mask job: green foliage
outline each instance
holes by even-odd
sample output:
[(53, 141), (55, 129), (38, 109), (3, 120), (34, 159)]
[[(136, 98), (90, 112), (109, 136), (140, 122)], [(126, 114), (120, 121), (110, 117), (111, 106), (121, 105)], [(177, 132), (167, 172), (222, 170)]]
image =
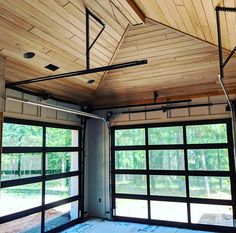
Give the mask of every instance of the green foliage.
[(203, 125), (187, 126), (187, 143), (190, 144), (196, 144), (215, 143), (227, 143), (227, 135), (226, 124), (209, 124), (207, 125)]
[(149, 168), (155, 170), (184, 170), (185, 168), (184, 155), (184, 151), (182, 150), (149, 150)]
[(188, 164), (189, 170), (209, 170), (214, 171), (229, 171), (229, 164), (228, 149), (197, 149), (193, 150), (188, 150)]
[[(187, 149), (188, 157), (188, 170), (223, 171), (229, 171), (229, 162), (228, 149), (206, 149), (197, 150)], [(187, 144), (192, 144), (227, 143), (227, 133), (226, 124), (209, 124), (207, 125), (200, 125), (186, 126), (187, 138)], [(148, 150), (149, 160), (149, 169), (158, 170), (185, 170), (184, 154), (184, 150), (157, 150)], [(230, 193), (230, 185), (222, 177), (199, 177), (199, 179), (191, 179), (190, 185), (198, 197), (218, 196), (224, 196), (228, 197)], [(186, 196), (185, 180), (184, 176), (150, 176), (150, 186), (152, 195), (165, 195)], [(183, 126), (174, 126), (172, 127), (162, 127), (148, 128), (148, 141), (149, 145), (170, 145), (183, 144)], [(140, 150), (115, 151), (115, 163), (116, 169), (146, 169), (146, 151)], [(146, 182), (146, 176), (140, 175), (118, 175), (116, 178), (116, 192), (132, 193), (137, 194), (143, 194), (147, 191)], [(115, 146), (128, 146), (145, 145), (145, 128), (138, 129), (124, 129), (115, 131)]]
[[(38, 176), (42, 174), (42, 153), (16, 153), (14, 154), (3, 154), (1, 164), (1, 180), (7, 180), (16, 179), (34, 176)], [(14, 147), (42, 147), (43, 137), (43, 128), (39, 126), (24, 125), (8, 123), (4, 123), (3, 128), (3, 146)], [(46, 159), (47, 174), (53, 174), (71, 171), (71, 166), (72, 152), (52, 152), (47, 154)], [(69, 129), (53, 128), (46, 128), (46, 145), (49, 147), (69, 147), (73, 146), (73, 131)], [(3, 191), (16, 196), (25, 196), (22, 194), (26, 193), (30, 195), (35, 195), (41, 188), (33, 184), (28, 186), (18, 186), (3, 190)], [(47, 192), (54, 192), (58, 195), (66, 195), (69, 191), (69, 180), (61, 181), (59, 180), (49, 184)]]
[(69, 152), (50, 152), (52, 153), (47, 153), (46, 160), (46, 170), (47, 168), (46, 174), (53, 174), (58, 173), (69, 172), (71, 169), (71, 153)]
[(144, 175), (129, 175), (117, 174), (116, 177), (116, 193), (123, 193), (142, 194), (147, 194), (147, 185), (146, 176)]
[(145, 129), (124, 129), (120, 130), (116, 130), (115, 133), (115, 145), (118, 146), (138, 145), (145, 145)]
[(8, 123), (4, 123), (3, 126), (3, 146), (9, 146), (18, 147), (22, 146), (35, 147), (39, 146), (38, 147), (42, 146), (42, 127), (37, 126), (25, 125), (16, 124)]
[(201, 176), (197, 177), (191, 177), (190, 175), (189, 179), (190, 187), (190, 196), (192, 197), (205, 198), (227, 199), (231, 199), (230, 181), (229, 177), (206, 177)]
[(68, 129), (58, 128), (47, 128), (46, 131), (46, 146), (51, 147), (67, 147), (72, 146), (72, 130)]
[(115, 154), (115, 161), (116, 169), (146, 169), (146, 152), (142, 150), (138, 150), (134, 151), (116, 151)]
[(153, 175), (151, 176), (150, 177), (150, 182), (151, 194), (153, 195), (172, 196), (180, 196), (184, 197), (186, 196), (185, 177), (183, 176), (178, 176), (158, 175)]
[(173, 127), (168, 127), (150, 128), (148, 130), (148, 135), (149, 145), (164, 145), (179, 144), (183, 144), (183, 127), (181, 126), (175, 126)]

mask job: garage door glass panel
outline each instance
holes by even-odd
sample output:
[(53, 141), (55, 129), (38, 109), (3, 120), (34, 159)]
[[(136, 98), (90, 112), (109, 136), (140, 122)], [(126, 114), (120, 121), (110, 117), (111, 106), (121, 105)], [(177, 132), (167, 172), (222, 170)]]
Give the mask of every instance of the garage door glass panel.
[(145, 145), (145, 129), (141, 129), (143, 128), (139, 129), (126, 129), (116, 130), (115, 133), (115, 145), (118, 146), (122, 146), (139, 145)]
[(191, 222), (197, 224), (217, 225), (222, 226), (234, 226), (233, 223), (233, 217), (232, 206), (224, 205), (220, 205), (200, 204), (192, 204), (190, 205), (191, 215)]
[(149, 150), (149, 168), (155, 170), (184, 170), (185, 168), (184, 154), (184, 150)]
[(117, 174), (115, 178), (116, 186), (115, 185), (116, 191), (116, 193), (120, 193), (142, 194), (147, 194), (147, 185), (146, 176), (144, 175), (137, 175)]
[(148, 212), (147, 201), (143, 200), (131, 199), (121, 199), (117, 198), (115, 201), (116, 207), (116, 216), (123, 216), (135, 218), (148, 218)]
[(41, 212), (21, 218), (8, 222), (1, 224), (1, 233), (41, 233)]
[(46, 181), (46, 187), (45, 202), (48, 203), (54, 202), (57, 201), (70, 197), (78, 195), (79, 188), (78, 187), (78, 177), (76, 176), (72, 176), (74, 177), (71, 177), (59, 179), (54, 180)]
[(190, 176), (189, 179), (190, 195), (191, 197), (217, 199), (226, 199), (230, 200), (232, 198), (231, 195), (230, 178), (228, 177), (219, 177), (199, 176)]
[(150, 128), (148, 130), (148, 139), (149, 145), (168, 145), (179, 144), (183, 144), (183, 127), (181, 126), (174, 126), (172, 127), (168, 127)]
[(7, 154), (2, 154), (1, 171), (1, 179), (2, 181), (7, 180), (26, 178), (30, 177), (39, 176), (42, 174), (42, 154), (40, 153), (5, 153)]
[(61, 226), (74, 220), (78, 218), (78, 201), (73, 202), (69, 203), (63, 205), (52, 208), (45, 211), (45, 231), (48, 231), (60, 226)]
[(3, 216), (11, 214), (36, 207), (41, 206), (42, 196), (41, 198), (42, 187), (42, 183), (40, 182), (41, 183), (36, 183), (23, 185), (13, 186), (15, 187), (1, 188), (0, 191), (0, 216)]
[(78, 155), (79, 157), (78, 152), (52, 152), (46, 154), (46, 174), (53, 174), (64, 173), (74, 171), (78, 171), (79, 168)]
[(228, 149), (192, 149), (187, 151), (188, 157), (188, 166), (189, 170), (196, 170), (215, 171), (229, 171), (229, 162)]
[(187, 143), (190, 144), (199, 144), (218, 143), (227, 143), (227, 129), (226, 124), (209, 124), (205, 125), (195, 125), (187, 126)]
[(175, 202), (155, 201), (151, 201), (151, 219), (168, 221), (185, 222), (187, 222), (188, 221), (187, 216), (187, 204), (185, 203)]
[(142, 150), (137, 150), (133, 151), (116, 151), (115, 154), (115, 163), (116, 169), (146, 169), (146, 152)]
[(150, 193), (151, 195), (166, 196), (174, 196), (185, 197), (186, 195), (185, 177), (184, 176), (180, 176), (160, 175), (151, 175), (150, 178)]
[(43, 128), (39, 126), (27, 125), (8, 123), (4, 123), (3, 126), (3, 130), (2, 145), (5, 147), (41, 147), (42, 145), (42, 140)]
[(46, 146), (49, 147), (77, 147), (78, 145), (78, 131), (76, 130), (67, 129), (63, 128), (53, 128), (47, 127), (46, 130)]

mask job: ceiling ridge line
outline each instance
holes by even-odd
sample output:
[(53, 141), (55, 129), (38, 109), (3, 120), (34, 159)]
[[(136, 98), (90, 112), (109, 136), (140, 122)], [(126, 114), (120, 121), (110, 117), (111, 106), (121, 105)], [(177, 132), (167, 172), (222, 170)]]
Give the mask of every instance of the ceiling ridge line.
[[(126, 36), (126, 35), (131, 27), (131, 26), (132, 25), (128, 24), (118, 44), (108, 64), (109, 65), (111, 65), (115, 59), (120, 47), (124, 40)], [(95, 91), (91, 99), (93, 99), (89, 102), (92, 104), (92, 103), (96, 97), (97, 91), (99, 90), (103, 83), (107, 75), (108, 71), (105, 71)]]
[[(155, 23), (161, 24), (162, 25), (173, 30), (182, 34), (190, 37), (195, 40), (197, 40), (201, 42), (203, 42), (210, 45), (211, 46), (215, 48), (218, 48), (218, 46), (210, 42), (199, 38), (195, 36), (189, 34), (178, 29), (174, 28), (173, 27), (157, 21), (158, 20), (153, 19), (149, 17), (147, 17), (145, 18)], [(222, 48), (224, 52), (231, 52), (230, 50), (223, 48)]]

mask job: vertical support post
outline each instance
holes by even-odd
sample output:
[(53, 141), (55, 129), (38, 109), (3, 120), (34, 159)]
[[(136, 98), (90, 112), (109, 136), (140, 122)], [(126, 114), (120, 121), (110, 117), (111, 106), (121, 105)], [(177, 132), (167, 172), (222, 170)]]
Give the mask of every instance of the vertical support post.
[[(1, 169), (1, 164), (2, 146), (2, 138), (3, 120), (3, 115), (5, 104), (4, 105), (5, 89), (5, 65), (6, 63), (5, 58), (0, 56), (0, 167)], [(0, 173), (0, 182), (1, 180), (1, 171)], [(1, 184), (0, 186), (1, 188)]]
[(86, 7), (86, 69), (90, 69), (90, 36), (89, 29), (90, 31), (89, 22), (89, 11)]

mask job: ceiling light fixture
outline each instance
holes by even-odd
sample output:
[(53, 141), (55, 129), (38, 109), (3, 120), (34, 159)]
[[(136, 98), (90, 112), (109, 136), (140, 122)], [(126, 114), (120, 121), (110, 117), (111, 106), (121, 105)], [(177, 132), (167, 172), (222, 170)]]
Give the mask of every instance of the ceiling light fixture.
[(35, 53), (33, 52), (27, 52), (25, 53), (24, 53), (23, 57), (27, 59), (30, 59), (34, 57), (35, 55)]
[(87, 81), (87, 85), (88, 83), (89, 85), (95, 82), (95, 80), (91, 79)]

